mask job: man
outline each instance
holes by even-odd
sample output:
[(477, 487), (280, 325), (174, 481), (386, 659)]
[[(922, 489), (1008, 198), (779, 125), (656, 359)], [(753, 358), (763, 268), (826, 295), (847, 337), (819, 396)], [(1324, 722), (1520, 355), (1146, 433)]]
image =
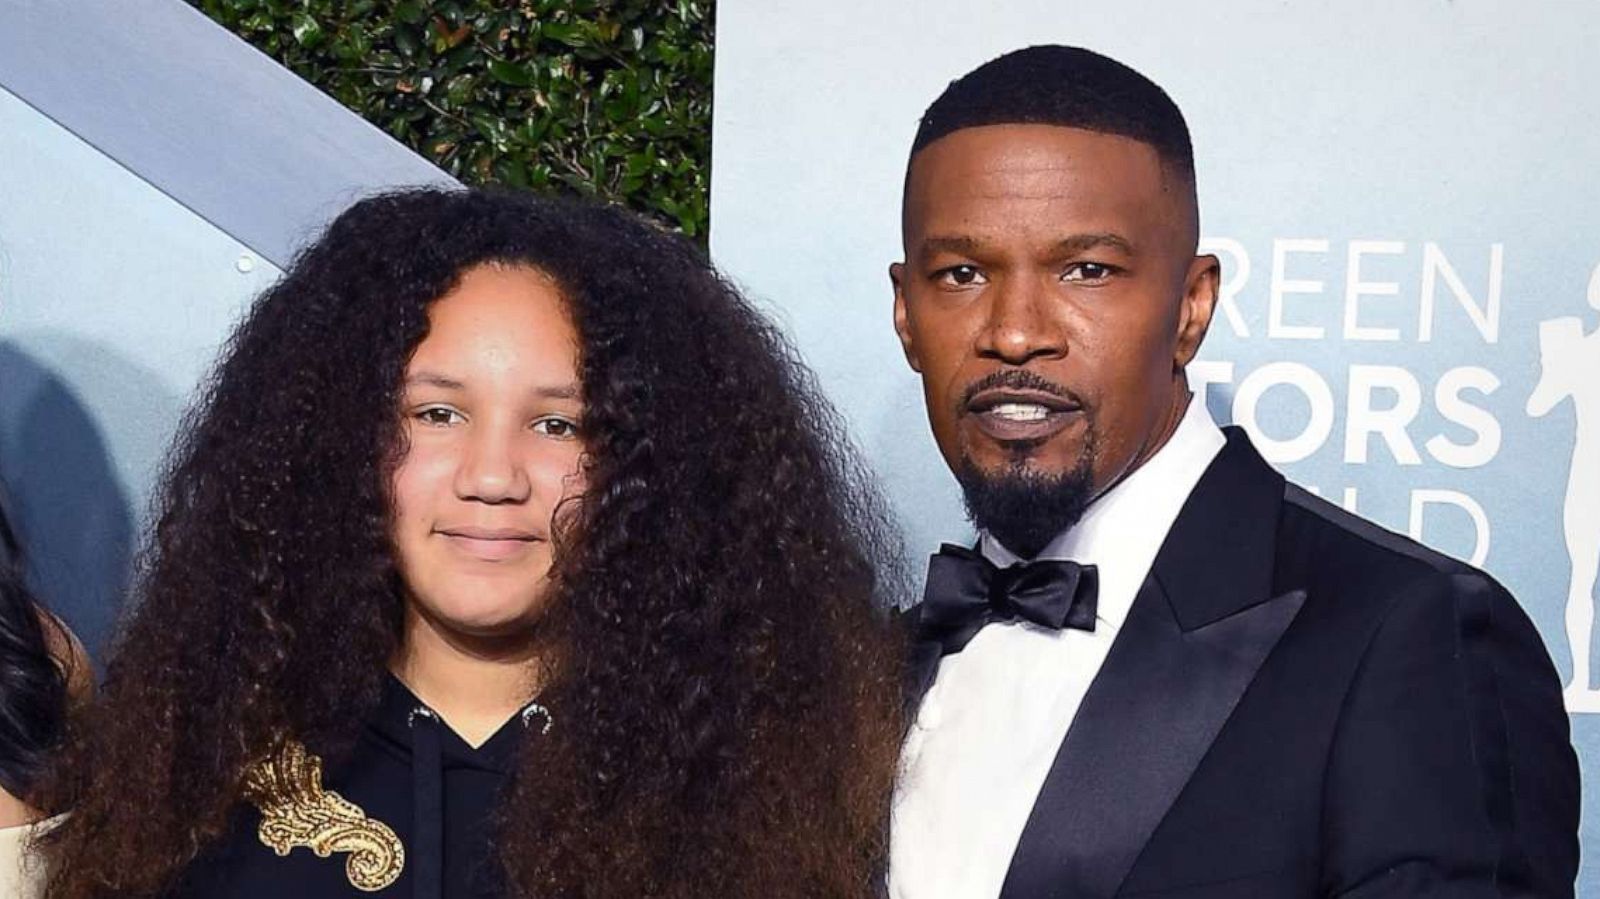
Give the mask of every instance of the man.
[(903, 899), (1151, 896), (1220, 899), (1224, 897), (1571, 896), (1577, 864), (1578, 774), (1556, 675), (1537, 634), (1514, 600), (1487, 575), (1353, 517), (1282, 480), (1237, 430), (1219, 431), (1189, 392), (1184, 373), (1206, 334), (1218, 290), (1218, 260), (1196, 254), (1199, 228), (1190, 137), (1180, 112), (1159, 87), (1123, 65), (1081, 49), (1037, 46), (1001, 57), (955, 82), (926, 110), (912, 149), (902, 210), (905, 260), (892, 266), (896, 326), (909, 363), (922, 377), (932, 432), (982, 536), (976, 552), (948, 546), (932, 561), (926, 598), (916, 610), (919, 710), (906, 745), (893, 818), (890, 893)]

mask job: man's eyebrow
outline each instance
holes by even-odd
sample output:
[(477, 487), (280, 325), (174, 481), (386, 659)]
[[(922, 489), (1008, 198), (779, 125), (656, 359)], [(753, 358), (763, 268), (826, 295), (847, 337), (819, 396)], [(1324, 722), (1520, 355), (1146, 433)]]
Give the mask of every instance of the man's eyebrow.
[(1070, 255), (1093, 249), (1108, 248), (1117, 250), (1128, 256), (1136, 255), (1132, 243), (1120, 235), (1113, 232), (1075, 234), (1058, 242), (1056, 247), (1058, 252), (1064, 255)]
[[(1099, 248), (1111, 248), (1130, 256), (1136, 255), (1132, 243), (1124, 237), (1114, 232), (1098, 232), (1071, 235), (1057, 242), (1055, 248), (1058, 254), (1069, 255)], [(984, 244), (976, 238), (957, 235), (935, 235), (923, 239), (920, 244), (922, 255), (931, 255), (944, 252), (960, 255), (975, 255)]]
[(981, 245), (980, 241), (974, 238), (963, 236), (941, 236), (935, 235), (923, 239), (920, 243), (920, 248), (922, 255), (929, 255), (944, 252), (962, 255), (970, 255), (976, 252)]

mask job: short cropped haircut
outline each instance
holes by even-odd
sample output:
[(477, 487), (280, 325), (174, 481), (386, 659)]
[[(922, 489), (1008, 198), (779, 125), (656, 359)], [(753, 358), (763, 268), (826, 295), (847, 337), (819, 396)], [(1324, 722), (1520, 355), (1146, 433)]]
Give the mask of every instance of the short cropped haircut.
[(937, 139), (964, 128), (1009, 124), (1041, 124), (1061, 126), (1126, 137), (1152, 146), (1165, 166), (1192, 184), (1194, 179), (1193, 153), (1188, 128), (1179, 108), (1159, 86), (1130, 67), (1084, 48), (1043, 44), (1014, 51), (988, 62), (952, 83), (925, 111), (913, 142), (911, 158)]

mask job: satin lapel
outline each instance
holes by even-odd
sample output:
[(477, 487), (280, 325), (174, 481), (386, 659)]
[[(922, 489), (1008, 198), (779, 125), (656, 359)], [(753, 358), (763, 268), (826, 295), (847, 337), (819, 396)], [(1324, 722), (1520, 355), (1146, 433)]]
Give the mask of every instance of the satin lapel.
[(1156, 580), (1146, 582), (1100, 674), (1086, 696), (1040, 792), (1016, 850), (1001, 895), (1003, 899), (1085, 898), (1113, 896), (1161, 819), (1188, 780), (1267, 655), (1300, 608), (1303, 593), (1289, 593), (1189, 633), (1181, 631)]
[(1001, 899), (1100, 899), (1112, 897), (1305, 599), (1301, 591), (1270, 596), (1273, 552), (1284, 481), (1256, 455), (1242, 434), (1230, 429), (1229, 442), (1188, 499), (1059, 749), (1016, 848)]

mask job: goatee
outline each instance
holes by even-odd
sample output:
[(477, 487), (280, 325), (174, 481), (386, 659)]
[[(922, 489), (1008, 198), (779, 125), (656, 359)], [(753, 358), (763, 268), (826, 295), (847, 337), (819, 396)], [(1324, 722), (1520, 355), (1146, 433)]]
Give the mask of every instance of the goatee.
[(1011, 552), (1024, 559), (1032, 559), (1054, 538), (1077, 523), (1092, 499), (1092, 446), (1087, 448), (1073, 468), (1058, 474), (1043, 473), (1031, 466), (1028, 449), (1019, 448), (1006, 468), (999, 473), (983, 472), (966, 456), (962, 457), (955, 473), (962, 490), (968, 515), (975, 526), (989, 534)]

